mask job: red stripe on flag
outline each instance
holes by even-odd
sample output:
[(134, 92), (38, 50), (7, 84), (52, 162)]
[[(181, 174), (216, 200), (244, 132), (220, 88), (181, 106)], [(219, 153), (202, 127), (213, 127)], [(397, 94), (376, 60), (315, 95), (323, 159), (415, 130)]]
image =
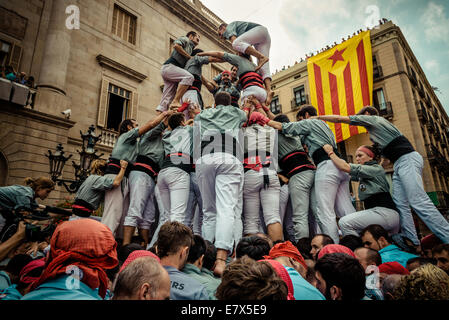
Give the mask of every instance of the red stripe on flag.
[(314, 65), (315, 84), (316, 90), (318, 109), (319, 115), (325, 115), (324, 99), (323, 94), (322, 81), (321, 72), (321, 68), (315, 64)]
[(364, 45), (363, 38), (359, 43), (357, 47), (357, 56), (358, 60), (359, 70), (361, 85), (362, 95), (363, 101), (363, 105), (366, 106), (370, 105), (369, 85), (368, 82), (367, 70), (365, 56)]
[[(353, 94), (353, 88), (350, 64), (348, 61), (347, 66), (346, 66), (343, 73), (344, 77), (345, 92), (346, 98), (347, 112), (348, 116), (350, 115), (354, 115), (355, 113), (354, 101)], [(358, 127), (356, 126), (351, 126), (350, 124), (349, 128), (351, 136), (356, 135), (360, 132), (358, 132)]]
[[(338, 94), (338, 88), (337, 79), (335, 75), (329, 72), (329, 80), (331, 97), (332, 109), (334, 115), (340, 115), (339, 99)], [(335, 127), (336, 141), (339, 142), (343, 141), (343, 139), (342, 128), (341, 123), (335, 123)]]

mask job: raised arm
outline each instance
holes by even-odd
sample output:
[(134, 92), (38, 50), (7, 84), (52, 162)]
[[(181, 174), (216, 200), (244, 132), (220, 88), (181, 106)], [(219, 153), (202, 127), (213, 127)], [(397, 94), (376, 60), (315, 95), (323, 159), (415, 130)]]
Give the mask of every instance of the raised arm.
[(188, 59), (192, 58), (191, 57), (184, 49), (180, 44), (174, 44), (173, 49), (177, 51), (180, 54)]
[(319, 115), (321, 116), (310, 117), (313, 118), (323, 120), (328, 122), (337, 123), (343, 123), (350, 124), (350, 119), (348, 116), (334, 115)]
[(340, 158), (334, 153), (333, 148), (331, 145), (327, 144), (323, 146), (324, 151), (328, 154), (329, 157), (337, 168), (342, 171), (349, 173), (350, 171), (350, 165), (344, 160)]
[(113, 182), (113, 188), (120, 186), (122, 180), (126, 171), (126, 170), (128, 163), (128, 162), (124, 160), (120, 160), (120, 164), (121, 168), (120, 171), (115, 178)]
[(151, 129), (155, 127), (162, 121), (167, 117), (173, 113), (172, 109), (168, 111), (165, 111), (161, 113), (155, 118), (151, 120), (150, 120), (146, 123), (143, 126), (139, 127), (139, 136), (141, 136), (145, 133), (149, 131)]
[(224, 54), (224, 52), (214, 51), (206, 51), (208, 52), (203, 52), (196, 54), (199, 56), (207, 56), (216, 58), (221, 60), (223, 58)]
[(202, 76), (201, 75), (202, 82), (211, 93), (215, 90), (218, 89), (218, 85), (214, 82), (210, 81), (204, 77)]

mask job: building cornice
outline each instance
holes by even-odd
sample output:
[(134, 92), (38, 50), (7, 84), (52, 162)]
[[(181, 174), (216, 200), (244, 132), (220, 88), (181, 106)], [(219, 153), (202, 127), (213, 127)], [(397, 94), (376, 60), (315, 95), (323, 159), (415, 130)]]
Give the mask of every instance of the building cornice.
[[(159, 3), (166, 7), (171, 12), (176, 16), (193, 27), (199, 32), (201, 36), (205, 36), (218, 45), (225, 51), (230, 52), (234, 52), (231, 43), (228, 41), (222, 40), (218, 37), (217, 30), (218, 27), (223, 21), (204, 6), (197, 0), (159, 0)], [(213, 22), (210, 20), (212, 19), (216, 20)]]
[(102, 67), (106, 67), (125, 75), (126, 76), (138, 82), (141, 82), (147, 78), (147, 76), (137, 71), (118, 62), (101, 54), (99, 54), (96, 58), (97, 61)]

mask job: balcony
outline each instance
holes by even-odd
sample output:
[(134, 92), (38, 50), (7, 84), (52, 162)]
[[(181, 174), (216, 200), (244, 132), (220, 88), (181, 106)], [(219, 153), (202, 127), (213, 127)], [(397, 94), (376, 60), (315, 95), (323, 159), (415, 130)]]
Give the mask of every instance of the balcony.
[(394, 118), (393, 117), (393, 111), (392, 107), (391, 102), (385, 102), (374, 106), (378, 111), (380, 116), (382, 116), (388, 119)]
[(421, 82), (419, 82), (419, 85), (417, 87), (418, 92), (420, 96), (420, 97), (424, 99), (426, 96), (424, 89)]
[(383, 77), (383, 73), (382, 68), (381, 66), (373, 66), (373, 78), (376, 79)]
[(438, 125), (435, 125), (435, 130), (433, 134), (434, 134), (434, 137), (436, 141), (441, 141), (441, 133), (439, 128)]
[(416, 74), (412, 68), (410, 67), (412, 66), (408, 66), (408, 70), (409, 78), (412, 83), (412, 84), (417, 85), (418, 83), (416, 76)]
[(426, 123), (427, 129), (429, 132), (430, 133), (434, 133), (435, 131), (435, 125), (433, 120), (430, 116), (427, 125)]
[(98, 140), (98, 144), (112, 148), (117, 140), (118, 136), (118, 132), (117, 131), (100, 128), (97, 129), (100, 131), (101, 136), (99, 142)]
[(0, 78), (0, 100), (8, 101), (19, 106), (33, 108), (36, 93), (36, 89), (31, 88), (25, 85), (20, 84), (9, 80), (4, 78)]

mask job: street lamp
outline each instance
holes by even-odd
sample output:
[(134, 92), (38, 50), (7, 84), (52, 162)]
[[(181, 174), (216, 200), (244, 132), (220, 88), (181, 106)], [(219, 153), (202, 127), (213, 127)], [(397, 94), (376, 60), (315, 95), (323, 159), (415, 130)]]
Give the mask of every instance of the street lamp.
[(95, 145), (102, 135), (96, 136), (95, 133), (95, 126), (91, 125), (88, 129), (87, 133), (83, 134), (80, 130), (80, 134), (82, 139), (82, 151), (77, 150), (80, 156), (80, 164), (76, 164), (73, 160), (72, 165), (75, 170), (75, 180), (64, 179), (60, 179), (65, 163), (73, 156), (71, 155), (65, 158), (62, 144), (58, 144), (55, 154), (52, 154), (51, 150), (48, 150), (48, 154), (44, 154), (49, 158), (50, 171), (51, 179), (60, 186), (63, 185), (69, 193), (75, 193), (87, 177), (89, 176), (91, 163), (105, 154), (98, 155), (96, 154)]

